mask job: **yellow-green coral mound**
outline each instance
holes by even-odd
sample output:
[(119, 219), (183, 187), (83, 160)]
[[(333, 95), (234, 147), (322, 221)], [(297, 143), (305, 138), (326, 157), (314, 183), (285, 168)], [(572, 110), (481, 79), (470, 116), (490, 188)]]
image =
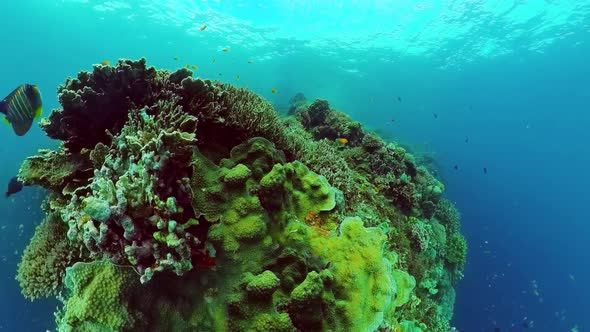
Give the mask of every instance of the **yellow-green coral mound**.
[(62, 314), (58, 315), (58, 331), (63, 332), (76, 332), (121, 331), (131, 329), (136, 319), (128, 312), (126, 298), (137, 282), (137, 274), (130, 268), (118, 267), (107, 261), (98, 261), (91, 263), (77, 263), (67, 269), (65, 280), (65, 284), (70, 294), (65, 303)]
[(29, 244), (24, 251), (23, 256), (19, 264), (16, 278), (21, 287), (22, 294), (27, 298), (32, 300), (43, 297), (47, 297), (56, 295), (60, 289), (63, 277), (67, 266), (77, 261), (81, 255), (80, 251), (66, 238), (67, 226), (55, 214), (51, 214), (36, 228), (35, 233)]
[[(299, 228), (295, 225), (291, 236), (299, 241), (308, 242), (311, 249), (311, 253), (318, 256), (330, 266), (328, 270), (332, 276), (330, 282), (334, 298), (334, 319), (331, 329), (339, 331), (375, 331), (384, 321), (384, 317), (393, 305), (401, 305), (393, 302), (398, 293), (407, 300), (407, 294), (412, 292), (414, 286), (411, 282), (397, 284), (392, 267), (392, 256), (388, 254), (384, 247), (386, 240), (384, 232), (376, 228), (365, 228), (362, 221), (358, 218), (346, 218), (340, 226), (340, 235), (336, 237), (325, 237), (308, 228)], [(303, 238), (295, 234), (299, 232), (305, 232)], [(293, 292), (300, 292), (297, 287)]]

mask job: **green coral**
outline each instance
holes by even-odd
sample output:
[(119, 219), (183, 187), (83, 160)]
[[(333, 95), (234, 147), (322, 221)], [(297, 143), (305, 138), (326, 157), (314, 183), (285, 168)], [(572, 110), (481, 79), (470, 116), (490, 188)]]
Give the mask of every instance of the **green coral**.
[(56, 214), (50, 214), (46, 218), (36, 229), (33, 237), (24, 252), (21, 261), (18, 266), (16, 279), (20, 285), (23, 296), (29, 299), (33, 300), (44, 297), (48, 297), (57, 295), (62, 286), (62, 279), (65, 273), (66, 267), (74, 263), (82, 258), (83, 254), (78, 248), (68, 241), (66, 237), (67, 227)]
[(309, 171), (307, 167), (300, 162), (297, 161), (283, 165), (279, 164), (274, 165), (273, 169), (260, 180), (260, 188), (261, 192), (266, 194), (264, 202), (275, 207), (279, 207), (284, 211), (289, 211), (294, 214), (297, 218), (303, 219), (309, 211), (331, 211), (336, 205), (336, 193), (325, 178)]
[(243, 279), (245, 283), (245, 287), (247, 292), (257, 297), (266, 297), (271, 296), (273, 292), (279, 288), (280, 281), (276, 275), (271, 271), (267, 270), (262, 273), (255, 276), (248, 272)]
[(108, 202), (91, 196), (92, 197), (87, 197), (82, 201), (83, 211), (85, 213), (91, 218), (99, 222), (105, 223), (109, 219), (111, 214), (110, 207)]
[(57, 192), (61, 192), (70, 181), (80, 181), (85, 179), (91, 175), (90, 171), (90, 162), (82, 155), (73, 155), (67, 154), (62, 148), (58, 151), (46, 150), (40, 150), (38, 155), (29, 157), (22, 164), (19, 171), (19, 179), (26, 185), (39, 185)]
[(464, 237), (460, 234), (456, 234), (449, 239), (446, 250), (446, 258), (448, 262), (452, 264), (461, 268), (464, 266), (466, 260), (467, 252), (467, 243)]
[(405, 271), (401, 270), (393, 270), (392, 275), (395, 281), (396, 287), (396, 295), (393, 304), (394, 307), (398, 307), (404, 305), (409, 301), (416, 284), (414, 277), (410, 275)]
[(392, 271), (391, 262), (384, 256), (383, 249), (385, 238), (384, 234), (378, 229), (365, 229), (361, 220), (357, 218), (348, 218), (341, 223), (340, 230), (340, 235), (336, 237), (325, 238), (310, 230), (306, 232), (307, 237), (301, 238), (309, 242), (311, 252), (326, 261), (331, 263), (331, 272), (333, 277), (335, 293), (336, 319), (331, 328), (338, 330), (361, 331), (373, 331), (382, 323), (384, 315), (391, 305), (396, 291), (395, 281), (392, 277)]
[(62, 332), (77, 331), (83, 332), (88, 331), (119, 331), (129, 329), (134, 325), (136, 318), (131, 315), (126, 304), (126, 295), (130, 292), (137, 281), (136, 274), (129, 268), (118, 267), (106, 261), (98, 261), (91, 263), (77, 263), (67, 269), (65, 280), (65, 285), (70, 293), (64, 304), (63, 310), (57, 317), (58, 331)]

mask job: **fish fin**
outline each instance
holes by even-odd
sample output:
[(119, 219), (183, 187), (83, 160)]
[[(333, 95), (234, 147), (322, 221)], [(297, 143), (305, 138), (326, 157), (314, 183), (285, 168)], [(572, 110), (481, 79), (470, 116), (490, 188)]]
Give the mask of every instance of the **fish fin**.
[(4, 123), (10, 126), (11, 124), (9, 120), (5, 117), (1, 120), (4, 122)]
[(25, 135), (28, 132), (32, 125), (33, 121), (33, 119), (29, 119), (31, 120), (25, 122), (19, 123), (13, 123), (12, 126), (16, 135), (21, 136)]
[(8, 111), (7, 109), (8, 103), (6, 100), (2, 100), (1, 102), (0, 100), (0, 113), (4, 114), (6, 115)]
[(33, 118), (38, 119), (42, 116), (43, 109), (41, 106), (35, 110), (35, 117)]

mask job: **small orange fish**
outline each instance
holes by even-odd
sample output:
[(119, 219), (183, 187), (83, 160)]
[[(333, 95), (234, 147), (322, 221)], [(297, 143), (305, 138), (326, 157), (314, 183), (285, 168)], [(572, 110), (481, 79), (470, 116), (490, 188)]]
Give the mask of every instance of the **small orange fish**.
[(205, 25), (202, 25), (199, 29), (200, 31), (204, 31), (207, 27), (207, 25), (203, 24)]
[(109, 60), (105, 60), (100, 63), (105, 66), (109, 66), (110, 65), (110, 61)]
[(272, 88), (271, 90), (271, 94), (272, 92), (273, 94), (278, 92), (278, 90), (274, 88)]
[(198, 66), (194, 65), (193, 65), (190, 67), (194, 70), (198, 70)]
[(346, 138), (338, 138), (337, 141), (342, 144), (346, 144), (348, 143), (348, 139)]
[(222, 51), (228, 53), (226, 52), (230, 52), (230, 48), (226, 47), (225, 49), (224, 47)]

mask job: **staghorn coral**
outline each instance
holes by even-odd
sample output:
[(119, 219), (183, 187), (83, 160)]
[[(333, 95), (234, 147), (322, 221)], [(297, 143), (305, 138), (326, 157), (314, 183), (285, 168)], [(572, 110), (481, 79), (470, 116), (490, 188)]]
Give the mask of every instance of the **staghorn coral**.
[[(90, 251), (87, 259), (102, 262), (72, 267), (58, 320), (63, 330), (155, 330), (178, 331), (208, 330), (257, 331), (334, 330), (383, 330), (448, 331), (454, 297), (453, 286), (460, 278), (464, 260), (457, 211), (443, 197), (444, 185), (416, 163), (412, 155), (393, 143), (387, 143), (344, 114), (331, 109), (326, 101), (317, 101), (308, 106), (299, 102), (293, 118), (281, 119), (267, 101), (252, 92), (214, 81), (191, 78), (192, 72), (186, 69), (170, 72), (147, 67), (144, 59), (138, 61), (120, 60), (116, 66), (96, 66), (92, 72), (83, 72), (58, 89), (63, 109), (54, 111), (42, 126), (49, 136), (63, 140), (63, 148), (28, 159), (19, 175), (29, 185), (38, 184), (52, 191), (46, 209), (59, 220), (60, 230), (49, 231), (72, 247)], [(107, 315), (76, 304), (83, 300), (98, 308), (115, 305), (122, 309)], [(84, 256), (76, 252), (61, 270)], [(134, 269), (102, 263), (103, 258)], [(334, 141), (341, 137), (349, 139), (345, 146)], [(105, 279), (114, 279), (113, 285), (105, 290)]]

